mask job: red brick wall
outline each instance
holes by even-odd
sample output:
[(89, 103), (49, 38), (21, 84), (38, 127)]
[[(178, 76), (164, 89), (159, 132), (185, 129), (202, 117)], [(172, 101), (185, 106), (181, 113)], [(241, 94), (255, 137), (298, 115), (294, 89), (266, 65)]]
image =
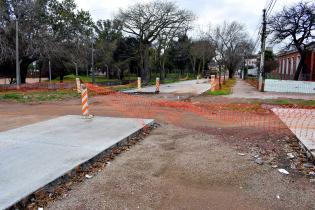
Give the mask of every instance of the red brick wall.
[[(274, 70), (273, 75), (280, 79), (287, 80), (293, 79), (294, 75), (296, 71), (300, 56), (298, 52), (291, 52), (291, 53), (279, 55), (277, 58), (278, 62), (278, 68)], [(315, 52), (313, 51), (307, 55), (306, 63), (308, 66), (310, 70), (309, 74), (310, 74), (312, 82), (313, 81), (315, 81)]]

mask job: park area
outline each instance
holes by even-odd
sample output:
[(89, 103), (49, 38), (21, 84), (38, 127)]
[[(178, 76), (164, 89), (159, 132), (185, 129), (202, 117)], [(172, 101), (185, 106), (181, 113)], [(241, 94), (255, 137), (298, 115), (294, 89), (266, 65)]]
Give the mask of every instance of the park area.
[[(94, 85), (87, 83), (89, 98), (89, 113), (95, 117), (85, 120), (81, 116), (81, 97), (74, 88), (50, 90), (36, 89), (13, 90), (0, 93), (0, 133), (1, 157), (0, 198), (1, 208), (12, 207), (16, 208), (79, 209), (201, 209), (208, 208), (225, 209), (233, 207), (239, 209), (266, 209), (275, 208), (298, 209), (310, 209), (314, 207), (313, 201), (315, 177), (315, 170), (312, 160), (312, 150), (307, 149), (314, 141), (315, 102), (311, 99), (312, 95), (259, 92), (249, 84), (238, 78), (224, 81), (221, 88), (212, 89), (215, 81), (203, 78), (196, 80), (179, 81), (171, 84), (161, 84), (159, 93), (155, 92), (157, 86), (150, 86), (118, 91), (113, 87)], [(304, 145), (303, 140), (309, 141)]]
[(315, 206), (315, 2), (306, 0), (266, 1), (234, 0), (230, 1), (142, 0), (106, 1), (98, 0), (0, 0), (0, 210), (66, 210), (70, 209), (159, 210), (239, 209), (244, 210), (273, 209), (312, 210)]

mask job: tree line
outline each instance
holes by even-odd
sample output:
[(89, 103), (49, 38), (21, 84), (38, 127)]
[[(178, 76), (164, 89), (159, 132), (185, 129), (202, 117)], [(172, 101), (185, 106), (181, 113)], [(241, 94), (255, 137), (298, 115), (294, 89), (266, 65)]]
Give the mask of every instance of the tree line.
[(105, 72), (108, 78), (114, 78), (123, 79), (126, 73), (132, 73), (142, 77), (144, 82), (148, 82), (152, 72), (158, 73), (163, 80), (167, 73), (177, 70), (181, 73), (201, 74), (210, 62), (219, 54), (220, 60), (233, 75), (239, 64), (244, 52), (252, 50), (246, 33), (243, 26), (236, 22), (229, 23), (225, 22), (213, 29), (200, 32), (197, 38), (188, 37), (189, 31), (193, 29), (192, 24), (195, 19), (194, 15), (191, 11), (180, 9), (174, 2), (155, 1), (148, 3), (139, 3), (119, 12), (113, 20), (99, 20), (95, 24), (87, 11), (79, 10), (73, 0), (23, 0), (19, 1), (3, 0), (0, 5), (0, 75), (11, 78), (14, 83), (15, 73), (15, 23), (18, 19), (19, 26), (20, 62), (22, 83), (24, 83), (29, 67), (36, 60), (40, 69), (47, 73), (48, 63), (51, 63), (54, 77), (59, 76), (62, 81), (64, 74), (74, 71), (76, 65), (82, 72), (88, 70), (88, 75), (92, 66), (91, 61), (91, 54), (94, 53), (95, 68)]
[[(195, 75), (202, 74), (209, 64), (219, 65), (222, 71), (228, 70), (230, 78), (242, 66), (245, 56), (253, 53), (254, 45), (243, 24), (236, 22), (223, 22), (216, 26), (201, 30), (196, 30), (198, 35), (190, 36), (196, 17), (191, 11), (179, 7), (176, 3), (158, 0), (147, 3), (137, 3), (125, 9), (120, 9), (118, 13), (113, 19), (93, 21), (89, 12), (79, 9), (73, 0), (0, 0), (0, 76), (10, 77), (13, 84), (15, 76), (15, 22), (19, 22), (19, 33), (21, 80), (24, 84), (30, 65), (35, 61), (42, 75), (47, 75), (49, 62), (54, 77), (59, 77), (62, 81), (64, 75), (75, 71), (76, 66), (81, 74), (90, 74), (92, 68), (105, 72), (108, 78), (124, 79), (130, 74), (141, 76), (144, 83), (148, 82), (153, 75), (159, 75), (162, 80), (170, 73), (175, 71), (185, 75), (189, 73)], [(92, 63), (92, 53), (94, 62)]]

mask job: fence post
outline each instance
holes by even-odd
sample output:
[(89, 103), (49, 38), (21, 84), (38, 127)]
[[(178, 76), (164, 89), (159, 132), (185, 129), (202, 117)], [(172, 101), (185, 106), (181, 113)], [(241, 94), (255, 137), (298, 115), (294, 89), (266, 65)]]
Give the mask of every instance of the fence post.
[(141, 77), (138, 77), (137, 84), (137, 89), (140, 93), (141, 89)]
[(88, 95), (88, 92), (87, 88), (83, 83), (81, 86), (81, 92), (82, 108), (82, 117), (86, 119), (90, 119), (94, 116), (89, 114)]
[(215, 91), (216, 87), (214, 86), (216, 86), (215, 81), (215, 75), (211, 75), (211, 84), (210, 82), (211, 86), (211, 91)]
[(156, 91), (154, 92), (159, 93), (160, 91), (160, 79), (158, 76), (156, 79)]
[(79, 93), (81, 93), (81, 85), (80, 78), (77, 77), (76, 80), (76, 85), (78, 94)]

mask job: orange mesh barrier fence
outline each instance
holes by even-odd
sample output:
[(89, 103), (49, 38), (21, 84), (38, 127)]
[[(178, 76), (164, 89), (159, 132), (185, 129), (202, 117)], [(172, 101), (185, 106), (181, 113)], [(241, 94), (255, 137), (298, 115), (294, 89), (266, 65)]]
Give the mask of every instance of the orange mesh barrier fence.
[(100, 99), (106, 109), (111, 111), (112, 115), (125, 117), (142, 118), (150, 118), (155, 119), (159, 122), (171, 123), (177, 126), (186, 127), (185, 122), (192, 120), (192, 116), (199, 119), (195, 127), (188, 127), (191, 128), (206, 131), (215, 128), (236, 128), (259, 129), (263, 131), (277, 133), (293, 131), (296, 135), (300, 135), (306, 138), (315, 138), (314, 129), (315, 131), (315, 111), (312, 107), (304, 106), (305, 107), (271, 105), (249, 104), (214, 103), (198, 103), (183, 101), (173, 101), (141, 95), (131, 95), (114, 91), (108, 88), (100, 87), (87, 84), (88, 89), (96, 95), (106, 95)]

